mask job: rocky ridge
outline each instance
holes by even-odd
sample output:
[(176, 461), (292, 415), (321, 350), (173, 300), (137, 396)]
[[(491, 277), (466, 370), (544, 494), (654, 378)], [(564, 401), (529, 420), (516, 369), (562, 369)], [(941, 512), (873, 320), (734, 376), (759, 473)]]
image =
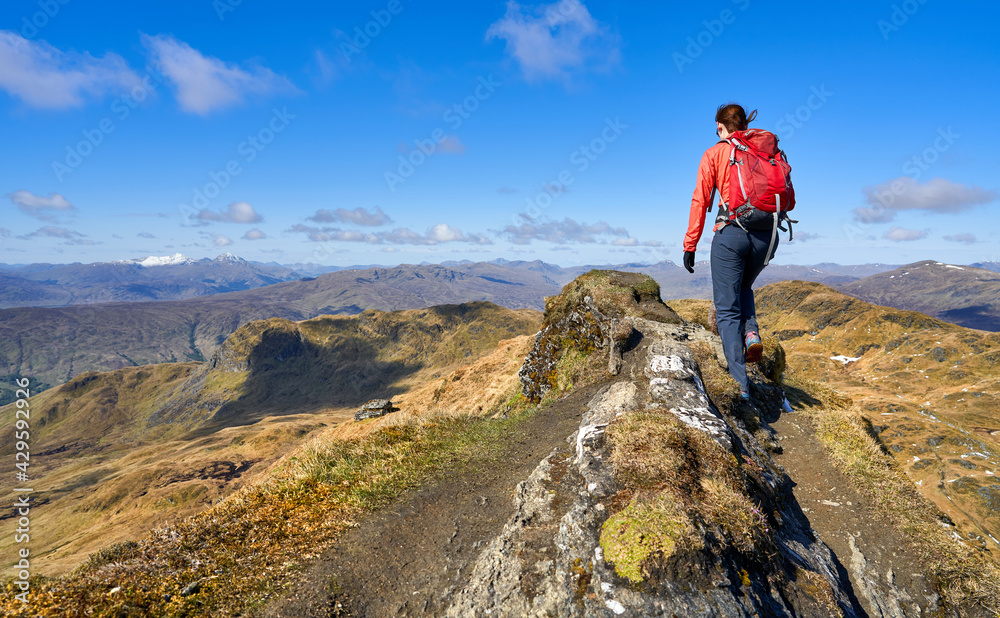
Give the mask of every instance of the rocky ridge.
[[(578, 428), (517, 487), (513, 515), (479, 555), (465, 584), (453, 595), (447, 616), (603, 616), (626, 615), (728, 616), (888, 616), (946, 612), (934, 592), (907, 590), (891, 578), (863, 586), (864, 608), (855, 593), (848, 570), (816, 534), (792, 493), (793, 482), (773, 460), (767, 418), (775, 419), (787, 402), (779, 385), (756, 371), (753, 404), (720, 410), (709, 395), (695, 351), (700, 345), (715, 353), (719, 339), (698, 325), (673, 319), (658, 321), (635, 316), (637, 303), (616, 306), (594, 301), (606, 284), (635, 288), (635, 282), (612, 272), (610, 279), (577, 291), (575, 304), (554, 319), (550, 313), (520, 374), (525, 397), (541, 397), (552, 388), (560, 360), (569, 348), (608, 349), (613, 360), (615, 320), (632, 329), (625, 349), (632, 353), (617, 377), (591, 398)], [(680, 447), (733, 462), (719, 468), (741, 475), (728, 511), (683, 514), (662, 505), (665, 487), (642, 486), (615, 451), (628, 446), (626, 425), (635, 418), (672, 427), (673, 434), (686, 436)], [(852, 545), (851, 567), (855, 576), (867, 578), (864, 551)], [(726, 518), (751, 520), (743, 530), (727, 527)], [(722, 480), (706, 473), (696, 481), (710, 487)], [(660, 450), (679, 446), (669, 440), (645, 445)], [(780, 364), (772, 357), (771, 364), (780, 380)], [(709, 504), (716, 494), (703, 496)]]

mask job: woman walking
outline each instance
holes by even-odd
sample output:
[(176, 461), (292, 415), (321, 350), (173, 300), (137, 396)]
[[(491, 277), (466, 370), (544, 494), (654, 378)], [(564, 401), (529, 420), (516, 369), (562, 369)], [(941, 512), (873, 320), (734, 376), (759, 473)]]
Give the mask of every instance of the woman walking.
[[(707, 212), (711, 210), (716, 190), (720, 195), (719, 208), (715, 223), (710, 259), (716, 319), (730, 373), (739, 386), (742, 399), (750, 399), (750, 384), (746, 371), (746, 362), (760, 362), (763, 351), (756, 315), (752, 285), (777, 248), (776, 228), (771, 227), (770, 215), (755, 209), (747, 195), (730, 195), (730, 168), (734, 166), (733, 158), (742, 142), (730, 142), (730, 138), (739, 131), (738, 137), (764, 137), (772, 141), (776, 154), (771, 154), (770, 164), (783, 160), (783, 154), (776, 150), (776, 137), (764, 131), (747, 129), (756, 116), (756, 110), (748, 117), (744, 108), (736, 104), (727, 104), (719, 107), (716, 116), (716, 134), (721, 140), (706, 151), (701, 159), (691, 205), (688, 230), (683, 243), (685, 268), (693, 274), (696, 248), (703, 232)], [(777, 212), (774, 216), (774, 227), (782, 217), (781, 194), (787, 194), (786, 210), (794, 206), (794, 196), (786, 173), (786, 191), (779, 191)], [(732, 216), (729, 208), (736, 199), (738, 216)], [(744, 166), (738, 173), (747, 174), (749, 166)], [(740, 176), (737, 187), (742, 187), (744, 178)]]

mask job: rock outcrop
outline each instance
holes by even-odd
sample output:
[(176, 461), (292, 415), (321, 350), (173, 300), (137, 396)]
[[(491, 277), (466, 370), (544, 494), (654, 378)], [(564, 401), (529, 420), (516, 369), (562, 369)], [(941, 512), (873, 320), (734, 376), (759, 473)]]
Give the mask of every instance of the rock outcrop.
[(394, 407), (391, 400), (385, 399), (374, 399), (364, 404), (358, 412), (354, 416), (354, 421), (359, 421), (367, 419), (380, 417), (399, 410)]

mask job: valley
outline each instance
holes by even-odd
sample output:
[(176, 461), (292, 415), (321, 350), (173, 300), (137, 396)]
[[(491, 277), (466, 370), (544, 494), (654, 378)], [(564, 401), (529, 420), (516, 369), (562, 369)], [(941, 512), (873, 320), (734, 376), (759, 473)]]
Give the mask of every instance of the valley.
[[(32, 520), (38, 532), (33, 537), (37, 573), (56, 574), (71, 570), (90, 552), (203, 510), (264, 473), (271, 465), (318, 430), (333, 427), (351, 418), (359, 406), (373, 397), (405, 402), (399, 415), (410, 415), (447, 405), (489, 405), (498, 395), (487, 388), (464, 392), (459, 403), (448, 384), (433, 384), (436, 378), (478, 360), (505, 357), (497, 344), (536, 332), (541, 315), (531, 310), (510, 310), (483, 302), (386, 313), (370, 310), (355, 316), (327, 316), (296, 322), (275, 318), (245, 324), (224, 342), (210, 360), (129, 367), (109, 372), (87, 372), (31, 398), (32, 452), (31, 473), (39, 515)], [(0, 437), (0, 455), (13, 457), (13, 433)], [(0, 410), (0, 421), (12, 425), (16, 407), (10, 404)], [(13, 536), (0, 540), (0, 551), (12, 551)]]

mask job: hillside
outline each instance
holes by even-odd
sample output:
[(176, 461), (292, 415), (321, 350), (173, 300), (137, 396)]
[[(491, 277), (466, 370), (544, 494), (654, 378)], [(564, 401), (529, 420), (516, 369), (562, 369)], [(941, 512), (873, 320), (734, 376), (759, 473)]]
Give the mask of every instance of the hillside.
[[(844, 405), (847, 399), (799, 375), (784, 383), (785, 351), (774, 338), (767, 338), (764, 363), (753, 368), (753, 401), (744, 404), (718, 357), (719, 339), (661, 303), (657, 284), (642, 275), (594, 271), (578, 278), (548, 302), (539, 335), (504, 344), (471, 365), (435, 376), (401, 399), (427, 406), (408, 415), (338, 425), (320, 432), (242, 490), (199, 514), (129, 542), (108, 546), (67, 577), (36, 581), (29, 607), (1, 606), (20, 615), (81, 611), (130, 616), (219, 615), (545, 615), (578, 616), (638, 615), (797, 616), (932, 615), (985, 616), (1000, 610), (1000, 572), (919, 494), (872, 437), (871, 426)], [(236, 355), (245, 341), (278, 356), (298, 358), (284, 327), (274, 322), (228, 341), (212, 365), (249, 373), (273, 370), (267, 359)], [(801, 482), (816, 478), (863, 484), (800, 502)], [(772, 297), (782, 305), (830, 289), (801, 283)], [(847, 296), (813, 300), (837, 314)], [(783, 447), (811, 449), (807, 457), (782, 457)], [(803, 429), (815, 424), (829, 453)], [(799, 428), (799, 438), (774, 428), (790, 423)], [(913, 315), (909, 327), (930, 319)]]
[(368, 309), (391, 311), (483, 300), (514, 309), (527, 308), (541, 309), (541, 299), (559, 288), (542, 274), (527, 271), (520, 273), (494, 266), (479, 264), (459, 270), (435, 266), (406, 266), (355, 271), (341, 271), (313, 278), (181, 301), (87, 305), (53, 308), (19, 308), (0, 311), (0, 404), (13, 400), (12, 377), (29, 377), (37, 389), (60, 384), (81, 373), (168, 362), (207, 359), (230, 334), (247, 322), (275, 317), (296, 321), (329, 314), (353, 315)]
[[(532, 310), (507, 310), (486, 302), (386, 313), (370, 310), (356, 316), (324, 316), (296, 323), (276, 318), (246, 324), (229, 337), (208, 362), (173, 363), (127, 368), (107, 373), (88, 372), (30, 399), (32, 438), (31, 476), (38, 506), (37, 533), (32, 535), (35, 573), (58, 573), (74, 566), (88, 553), (115, 540), (130, 538), (149, 528), (198, 511), (244, 484), (316, 429), (345, 421), (368, 399), (400, 396), (444, 374), (492, 353), (500, 341), (536, 332), (541, 316)], [(14, 456), (13, 432), (0, 436), (0, 456)], [(0, 421), (13, 425), (15, 406), (0, 408)], [(0, 548), (11, 548), (12, 538), (0, 539)]]
[(958, 266), (932, 261), (922, 261), (848, 283), (833, 286), (843, 292), (872, 303), (924, 313), (964, 327), (996, 332), (1000, 330), (1000, 273), (970, 266)]
[[(918, 313), (873, 305), (815, 283), (785, 282), (764, 287), (757, 293), (757, 309), (763, 328), (782, 341), (790, 367), (794, 367), (797, 375), (824, 383), (851, 400), (922, 494), (962, 527), (974, 533), (982, 545), (1000, 557), (1000, 399), (1000, 336), (959, 327)], [(922, 268), (935, 272), (941, 269), (934, 264)]]

